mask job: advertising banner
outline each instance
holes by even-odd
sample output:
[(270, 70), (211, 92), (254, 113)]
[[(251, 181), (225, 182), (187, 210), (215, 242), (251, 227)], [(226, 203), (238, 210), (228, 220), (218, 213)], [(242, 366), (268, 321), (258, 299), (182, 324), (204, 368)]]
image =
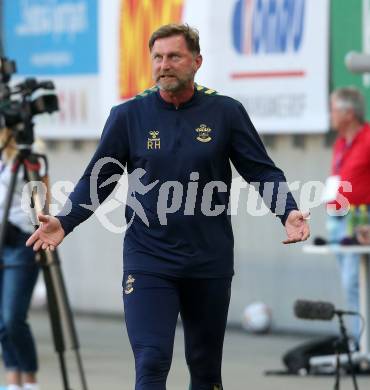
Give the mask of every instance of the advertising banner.
[[(329, 8), (329, 0), (252, 0), (210, 1), (207, 19), (199, 27), (201, 32), (203, 52), (205, 61), (201, 74), (207, 84), (221, 92), (240, 100), (246, 107), (260, 133), (307, 133), (327, 131), (329, 126), (328, 109), (328, 92)], [(191, 21), (200, 18), (196, 13), (196, 0), (187, 0), (185, 19)]]
[(6, 57), (17, 60), (18, 74), (14, 81), (30, 76), (55, 81), (60, 103), (60, 113), (36, 117), (37, 133), (46, 138), (65, 139), (97, 138), (101, 133), (104, 122), (112, 106), (128, 99), (153, 85), (148, 40), (152, 32), (161, 25), (173, 22), (185, 22), (198, 29), (204, 62), (195, 80), (199, 83), (240, 100), (246, 107), (259, 133), (290, 133), (323, 132), (328, 130), (328, 80), (329, 0), (105, 0), (4, 0), (5, 51)]
[(353, 2), (349, 2), (345, 0), (336, 0), (331, 2), (331, 61), (332, 65), (331, 72), (331, 84), (332, 89), (347, 86), (355, 86), (360, 89), (365, 96), (367, 105), (367, 118), (370, 118), (370, 74), (354, 74), (350, 72), (345, 65), (345, 57), (347, 53), (353, 51), (370, 54), (370, 0), (360, 0)]
[(27, 77), (35, 77), (39, 80), (49, 79), (54, 82), (59, 100), (59, 112), (49, 115), (37, 115), (35, 119), (37, 135), (46, 138), (90, 138), (97, 135), (99, 130), (97, 126), (100, 120), (99, 109), (99, 83), (98, 22), (98, 0), (3, 0), (4, 24), (4, 49), (6, 57), (16, 60), (17, 68), (17, 74), (11, 79), (15, 83)]

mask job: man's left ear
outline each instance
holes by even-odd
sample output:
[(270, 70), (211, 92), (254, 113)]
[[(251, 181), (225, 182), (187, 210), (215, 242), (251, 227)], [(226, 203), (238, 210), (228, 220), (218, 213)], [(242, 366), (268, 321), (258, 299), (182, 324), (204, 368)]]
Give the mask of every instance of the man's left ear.
[(196, 56), (195, 61), (197, 69), (198, 70), (202, 64), (203, 59), (201, 54), (200, 54)]

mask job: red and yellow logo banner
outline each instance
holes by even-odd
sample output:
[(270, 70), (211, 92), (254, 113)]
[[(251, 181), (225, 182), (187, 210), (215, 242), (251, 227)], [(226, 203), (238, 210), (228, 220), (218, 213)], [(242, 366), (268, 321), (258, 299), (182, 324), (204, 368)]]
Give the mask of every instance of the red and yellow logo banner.
[(162, 25), (170, 23), (179, 23), (182, 19), (182, 13), (184, 0), (122, 0), (120, 14), (120, 39), (119, 68), (119, 92), (122, 99), (130, 98), (153, 85), (153, 81), (151, 75), (151, 69), (150, 56), (148, 46), (148, 41), (153, 31)]

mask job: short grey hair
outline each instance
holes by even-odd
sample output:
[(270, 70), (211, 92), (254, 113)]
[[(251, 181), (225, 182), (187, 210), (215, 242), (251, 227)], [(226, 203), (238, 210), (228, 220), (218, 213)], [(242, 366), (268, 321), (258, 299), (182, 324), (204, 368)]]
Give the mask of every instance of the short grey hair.
[(191, 27), (187, 24), (177, 24), (173, 23), (171, 24), (163, 25), (155, 31), (152, 34), (149, 40), (149, 48), (151, 52), (154, 44), (157, 39), (165, 38), (180, 35), (182, 35), (186, 41), (187, 47), (192, 53), (196, 55), (200, 54), (199, 33), (197, 29)]
[(331, 97), (335, 99), (336, 102), (339, 109), (344, 110), (353, 110), (355, 116), (357, 120), (361, 123), (365, 122), (366, 109), (366, 105), (364, 95), (360, 91), (360, 90), (355, 87), (349, 86), (351, 87), (345, 87), (336, 89), (332, 92)]

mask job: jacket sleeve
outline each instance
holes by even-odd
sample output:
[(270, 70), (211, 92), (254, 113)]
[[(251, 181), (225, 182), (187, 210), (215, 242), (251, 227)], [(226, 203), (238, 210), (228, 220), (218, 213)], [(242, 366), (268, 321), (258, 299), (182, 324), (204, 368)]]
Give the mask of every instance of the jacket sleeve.
[(240, 102), (236, 102), (231, 118), (231, 147), (230, 156), (231, 160), (239, 174), (249, 183), (257, 189), (262, 197), (267, 207), (280, 218), (284, 226), (290, 211), (299, 209), (289, 189), (283, 172), (274, 163), (268, 155), (264, 146), (258, 134), (245, 109)]
[(104, 127), (100, 142), (88, 166), (69, 197), (61, 212), (56, 216), (60, 221), (67, 236), (75, 227), (90, 217), (101, 203), (108, 197), (115, 187), (120, 177), (123, 173), (128, 157), (129, 150), (127, 129), (123, 114), (120, 111), (120, 105), (112, 109)]

